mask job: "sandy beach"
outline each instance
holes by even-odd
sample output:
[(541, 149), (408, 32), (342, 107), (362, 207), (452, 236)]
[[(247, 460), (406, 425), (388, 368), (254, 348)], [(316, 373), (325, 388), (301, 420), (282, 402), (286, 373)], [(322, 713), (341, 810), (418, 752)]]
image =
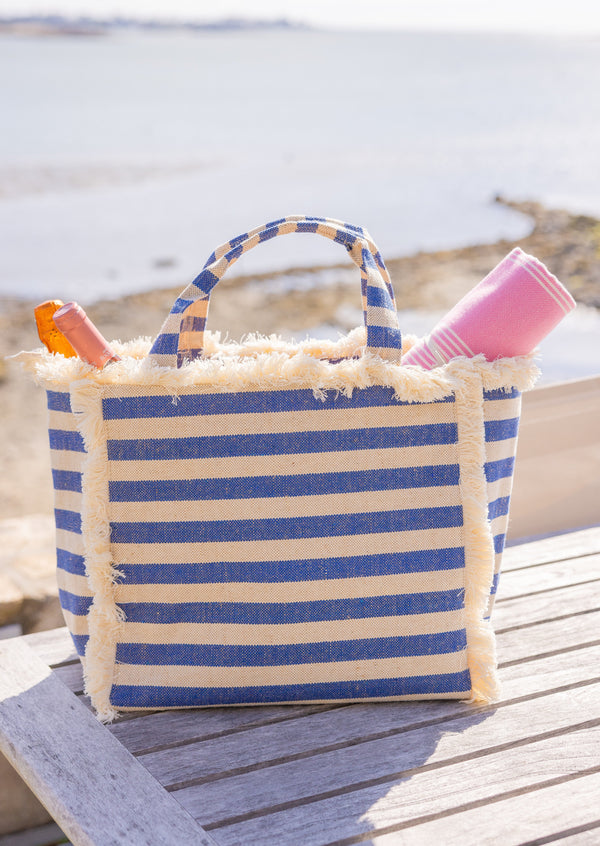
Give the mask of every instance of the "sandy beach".
[[(452, 306), (499, 262), (515, 245), (541, 259), (571, 292), (578, 302), (600, 309), (600, 221), (594, 218), (545, 208), (535, 203), (514, 203), (496, 199), (532, 218), (532, 234), (516, 243), (506, 241), (396, 258), (385, 256), (395, 288), (398, 305), (404, 309), (444, 310)], [(9, 589), (1, 586), (2, 572), (27, 571), (24, 582), (35, 581), (41, 595), (52, 589), (54, 560), (52, 515), (53, 503), (46, 424), (45, 394), (12, 362), (4, 360), (0, 374), (0, 495), (3, 505), (0, 533), (3, 551), (0, 555), (0, 593)], [(306, 291), (284, 288), (276, 290), (283, 273), (224, 278), (211, 300), (209, 327), (237, 339), (248, 333), (307, 333), (324, 323), (346, 333), (360, 306), (359, 284), (351, 265), (343, 264), (326, 270), (329, 284)], [(183, 279), (181, 286), (99, 302), (86, 310), (108, 338), (125, 341), (140, 335), (155, 337), (176, 296), (187, 282)], [(39, 347), (33, 316), (34, 302), (23, 300), (3, 301), (0, 329), (0, 355), (5, 358), (22, 350)], [(292, 269), (310, 281), (311, 274), (318, 281), (323, 268)]]

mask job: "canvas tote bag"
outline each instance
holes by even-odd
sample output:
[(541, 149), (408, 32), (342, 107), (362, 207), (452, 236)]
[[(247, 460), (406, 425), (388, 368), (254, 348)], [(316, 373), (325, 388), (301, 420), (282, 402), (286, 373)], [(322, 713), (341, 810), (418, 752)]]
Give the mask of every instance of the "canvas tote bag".
[[(114, 346), (123, 359), (97, 371), (79, 360), (38, 352), (27, 361), (47, 391), (56, 514), (58, 578), (63, 613), (84, 666), (86, 689), (101, 720), (111, 720), (119, 710), (223, 705), (456, 698), (490, 702), (498, 693), (491, 611), (506, 531), (522, 390), (530, 386), (537, 370), (530, 359), (458, 359), (432, 371), (401, 365), (401, 341), (390, 278), (378, 250), (366, 230), (330, 219), (294, 216), (263, 225), (219, 247), (174, 305), (151, 349), (144, 339)], [(243, 343), (225, 343), (205, 328), (211, 290), (239, 255), (273, 237), (290, 233), (316, 233), (341, 244), (361, 271), (364, 325), (338, 340), (293, 343), (251, 336)]]

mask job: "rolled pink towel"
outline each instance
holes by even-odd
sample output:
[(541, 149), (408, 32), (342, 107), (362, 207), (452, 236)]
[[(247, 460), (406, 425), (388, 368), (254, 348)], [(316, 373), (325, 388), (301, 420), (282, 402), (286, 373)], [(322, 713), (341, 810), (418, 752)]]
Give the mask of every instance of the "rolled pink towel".
[(429, 370), (443, 364), (452, 358), (463, 355), (470, 357), (483, 353), (487, 361), (530, 353), (540, 342), (575, 306), (575, 301), (555, 276), (551, 274), (542, 262), (516, 247), (439, 322), (427, 338), (419, 340), (402, 358), (402, 364), (419, 365)]

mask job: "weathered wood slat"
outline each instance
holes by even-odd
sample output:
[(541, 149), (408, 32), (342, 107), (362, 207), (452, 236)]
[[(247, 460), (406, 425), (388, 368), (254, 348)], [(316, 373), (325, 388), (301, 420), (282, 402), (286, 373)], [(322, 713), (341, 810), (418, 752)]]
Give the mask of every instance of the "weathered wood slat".
[(54, 669), (54, 673), (69, 690), (76, 694), (81, 694), (83, 690), (83, 669), (81, 664), (78, 660), (77, 663), (60, 666)]
[(570, 533), (565, 533), (542, 539), (509, 546), (504, 550), (502, 565), (505, 571), (523, 567), (534, 567), (541, 563), (574, 558), (600, 552), (600, 525)]
[(600, 608), (600, 583), (596, 582), (592, 585), (587, 584), (575, 585), (548, 591), (544, 591), (534, 596), (529, 595), (503, 600), (500, 596), (494, 607), (492, 616), (493, 624), (497, 632), (507, 628), (569, 616)]
[(23, 636), (23, 640), (35, 653), (39, 658), (52, 667), (62, 663), (79, 660), (71, 638), (66, 627), (45, 631), (37, 632)]
[[(176, 796), (204, 826), (228, 817), (230, 813), (232, 796), (236, 796), (237, 813), (251, 813), (278, 803), (303, 799), (332, 791), (348, 791), (358, 782), (386, 777), (404, 770), (445, 763), (457, 756), (477, 756), (509, 738), (512, 743), (550, 732), (568, 731), (573, 725), (592, 720), (600, 721), (600, 684), (592, 685), (537, 698), (533, 707), (530, 701), (518, 701), (501, 708), (476, 711), (453, 720), (329, 751), (291, 759), (292, 751), (285, 762), (216, 780), (178, 790)], [(254, 744), (269, 741), (264, 732), (246, 732), (236, 748), (219, 748), (219, 759), (224, 771), (242, 769), (258, 757)], [(192, 750), (205, 763), (200, 744)], [(532, 713), (536, 720), (532, 726)]]
[(559, 650), (566, 650), (578, 648), (587, 643), (595, 643), (600, 641), (600, 610), (586, 614), (582, 614), (566, 619), (556, 619), (545, 622), (499, 632), (497, 636), (497, 654), (500, 663), (520, 661)]
[(596, 581), (594, 589), (600, 593), (600, 553), (581, 558), (550, 563), (533, 568), (527, 568), (501, 573), (498, 590), (498, 600), (504, 600), (517, 596), (543, 591), (554, 590), (560, 587)]
[(464, 846), (465, 842), (493, 846), (522, 846), (527, 843), (550, 842), (550, 839), (573, 846), (596, 845), (600, 842), (600, 811), (598, 807), (600, 792), (600, 772), (573, 779), (569, 779), (548, 787), (529, 790), (495, 801), (493, 805), (485, 804), (452, 813), (401, 828), (393, 826), (394, 830), (371, 839), (372, 846), (396, 846), (400, 843), (410, 846), (429, 846), (433, 843), (442, 843), (446, 846)]
[(261, 725), (276, 724), (317, 712), (328, 710), (327, 706), (318, 707), (289, 705), (285, 706), (203, 709), (166, 711), (121, 722), (116, 722), (108, 727), (112, 734), (123, 742), (132, 753), (147, 752), (152, 748), (177, 745), (209, 738), (217, 738), (227, 733), (234, 733)]
[(529, 697), (532, 701), (532, 711), (535, 710), (534, 698), (552, 690), (575, 687), (600, 678), (600, 646), (596, 645), (578, 650), (555, 654), (530, 661), (523, 661), (512, 663), (500, 668), (500, 673), (502, 697), (499, 705), (518, 698)]
[[(420, 768), (403, 772), (392, 781), (374, 783), (354, 791), (345, 791), (313, 802), (293, 804), (293, 793), (282, 809), (248, 819), (210, 827), (222, 846), (241, 846), (248, 843), (276, 843), (280, 846), (319, 846), (344, 843), (347, 838), (361, 837), (368, 841), (370, 833), (426, 815), (446, 813), (469, 802), (485, 802), (516, 790), (528, 789), (571, 777), (575, 774), (589, 771), (594, 765), (594, 756), (590, 753), (600, 740), (600, 727), (594, 727), (562, 735), (555, 735), (525, 743), (515, 743), (511, 733), (501, 735), (505, 745), (476, 758), (460, 755), (461, 748), (458, 742), (459, 757), (441, 767), (436, 766), (424, 754)], [(489, 821), (491, 833), (495, 822), (492, 807)], [(275, 774), (264, 780), (266, 788), (273, 783)]]
[[(577, 775), (583, 778), (593, 774), (597, 763), (597, 753), (600, 740), (600, 725), (594, 727), (583, 728), (562, 736), (554, 736), (523, 745), (513, 745), (498, 754), (492, 754), (468, 763), (472, 764), (471, 782), (477, 778), (477, 769), (481, 766), (480, 777), (487, 770), (489, 792), (487, 796), (500, 796), (523, 788), (530, 789), (535, 785), (569, 779), (573, 791), (577, 790), (579, 778), (572, 778)], [(402, 784), (398, 790), (394, 789), (374, 806), (368, 813), (369, 821), (377, 828), (395, 823), (397, 818), (398, 800), (402, 801), (405, 797)], [(450, 789), (454, 794), (451, 810), (469, 802), (469, 783), (461, 785), (453, 783)], [(529, 777), (525, 784), (514, 772), (503, 770), (502, 758), (510, 769), (511, 762), (527, 759), (526, 767)], [(557, 753), (565, 758), (562, 762), (554, 760)], [(418, 809), (414, 817), (421, 815)], [(598, 817), (598, 806), (594, 816)]]
[(293, 720), (284, 725), (265, 726), (214, 740), (202, 741), (179, 749), (176, 762), (168, 750), (141, 756), (140, 761), (164, 784), (168, 786), (199, 777), (207, 780), (228, 771), (264, 765), (277, 760), (314, 753), (325, 747), (345, 747), (361, 740), (365, 734), (374, 735), (397, 731), (399, 722), (410, 726), (443, 719), (459, 711), (464, 713), (464, 706), (455, 702), (420, 703), (421, 707), (407, 707), (399, 709), (395, 704), (369, 705), (355, 705), (339, 710)]
[(20, 638), (0, 643), (0, 742), (3, 752), (68, 836), (78, 845), (141, 844), (171, 843), (210, 844), (214, 842), (130, 754), (80, 703)]

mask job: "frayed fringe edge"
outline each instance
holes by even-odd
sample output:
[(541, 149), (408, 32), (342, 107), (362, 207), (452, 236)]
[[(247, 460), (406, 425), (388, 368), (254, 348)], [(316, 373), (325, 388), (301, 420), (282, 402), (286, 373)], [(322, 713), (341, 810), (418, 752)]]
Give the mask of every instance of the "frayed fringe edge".
[(494, 574), (495, 554), (493, 537), (488, 515), (487, 483), (484, 470), (485, 460), (485, 438), (482, 384), (471, 378), (465, 380), (462, 390), (456, 392), (456, 408), (458, 427), (458, 442), (460, 473), (460, 486), (462, 494), (465, 558), (465, 593), (467, 661), (471, 679), (471, 703), (488, 703), (498, 700), (500, 693), (497, 666), (495, 634), (491, 622), (484, 618)]
[(83, 662), (85, 694), (89, 695), (98, 717), (103, 722), (111, 722), (118, 714), (110, 703), (110, 692), (112, 687), (117, 643), (123, 619), (122, 610), (116, 605), (114, 588), (120, 574), (113, 565), (110, 543), (110, 527), (108, 513), (108, 491), (106, 438), (98, 386), (82, 380), (72, 385), (71, 396), (72, 408), (88, 454), (83, 465), (84, 479), (81, 520), (82, 535), (84, 539), (87, 581), (94, 598), (88, 613), (89, 637)]
[[(467, 373), (478, 374), (485, 390), (516, 387), (520, 392), (532, 388), (540, 372), (533, 360), (535, 354), (489, 362), (482, 356), (454, 359), (444, 366), (428, 371), (421, 368), (393, 363), (365, 351), (365, 331), (360, 327), (337, 341), (306, 341), (295, 344), (286, 342), (275, 336), (269, 338), (251, 337), (243, 344), (221, 343), (219, 334), (207, 333), (206, 357), (189, 363), (179, 369), (159, 366), (147, 358), (150, 347), (149, 339), (138, 339), (125, 344), (112, 343), (122, 360), (98, 370), (75, 358), (68, 359), (42, 351), (24, 352), (13, 357), (46, 389), (67, 389), (72, 383), (83, 379), (102, 386), (145, 386), (164, 390), (174, 395), (187, 389), (214, 391), (308, 388), (323, 398), (328, 390), (350, 395), (354, 389), (380, 385), (393, 388), (399, 400), (421, 402), (433, 401), (453, 393), (458, 378), (461, 382)], [(404, 338), (404, 350), (409, 349), (416, 339)]]

